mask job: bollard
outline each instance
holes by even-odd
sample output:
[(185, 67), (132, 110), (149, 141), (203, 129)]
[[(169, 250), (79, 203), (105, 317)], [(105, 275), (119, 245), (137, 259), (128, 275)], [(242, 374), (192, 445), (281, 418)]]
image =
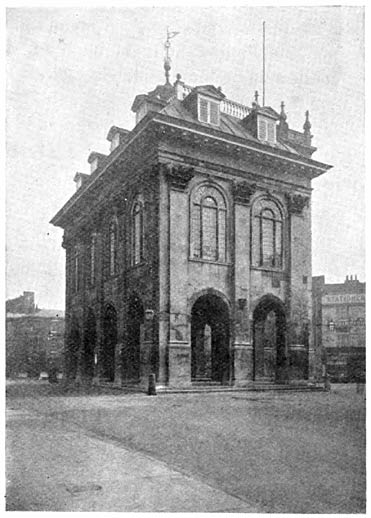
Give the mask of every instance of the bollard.
[(155, 374), (150, 374), (149, 376), (148, 391), (148, 395), (153, 396), (151, 395), (156, 395), (156, 381)]

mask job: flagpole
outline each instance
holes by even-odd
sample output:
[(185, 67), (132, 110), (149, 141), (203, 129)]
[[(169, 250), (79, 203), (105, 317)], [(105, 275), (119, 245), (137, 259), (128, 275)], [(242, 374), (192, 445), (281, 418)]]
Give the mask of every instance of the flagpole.
[(263, 106), (265, 106), (265, 20), (263, 23), (263, 43), (262, 41), (263, 49), (262, 47), (263, 55)]

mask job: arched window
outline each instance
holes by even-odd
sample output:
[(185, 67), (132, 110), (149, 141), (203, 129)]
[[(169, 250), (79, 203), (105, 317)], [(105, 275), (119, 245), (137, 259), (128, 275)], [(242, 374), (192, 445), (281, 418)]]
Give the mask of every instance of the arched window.
[(283, 243), (282, 215), (278, 206), (274, 201), (267, 199), (260, 199), (254, 205), (252, 223), (253, 227), (252, 232), (252, 262), (253, 266), (277, 269), (282, 269), (283, 265)]
[(109, 254), (108, 253), (109, 262), (108, 260), (109, 274), (110, 276), (114, 276), (117, 272), (117, 223), (113, 219), (109, 227), (109, 233), (108, 240)]
[(132, 233), (132, 264), (135, 265), (141, 263), (143, 260), (143, 202), (138, 198), (134, 203), (132, 210), (132, 219), (131, 223)]
[(213, 261), (227, 262), (226, 238), (227, 216), (227, 207), (223, 196), (216, 187), (206, 186), (200, 186), (193, 195), (191, 201), (191, 258), (195, 258)]
[(92, 234), (90, 242), (89, 257), (90, 262), (89, 266), (90, 266), (89, 270), (90, 286), (94, 286), (95, 282), (96, 270), (96, 234)]
[(73, 267), (72, 271), (73, 285), (73, 290), (75, 293), (79, 291), (80, 287), (80, 257), (79, 250), (77, 246), (76, 245), (73, 251)]

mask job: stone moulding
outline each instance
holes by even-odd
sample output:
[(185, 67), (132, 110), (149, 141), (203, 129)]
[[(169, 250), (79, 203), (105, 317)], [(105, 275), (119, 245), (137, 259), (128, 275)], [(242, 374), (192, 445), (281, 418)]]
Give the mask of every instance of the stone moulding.
[(191, 347), (191, 346), (188, 341), (169, 341), (169, 347), (174, 348), (181, 348), (190, 349)]
[(233, 349), (239, 349), (248, 350), (253, 349), (253, 344), (252, 346), (251, 342), (239, 342), (234, 344), (233, 345)]

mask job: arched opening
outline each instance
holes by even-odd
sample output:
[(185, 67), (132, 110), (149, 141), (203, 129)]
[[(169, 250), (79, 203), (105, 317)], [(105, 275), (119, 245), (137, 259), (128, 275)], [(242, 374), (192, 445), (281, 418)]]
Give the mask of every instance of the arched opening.
[(212, 185), (208, 185), (202, 184), (192, 193), (191, 198), (190, 227), (191, 232), (190, 239), (190, 251), (191, 257), (214, 261), (223, 262), (227, 262), (227, 205), (224, 197), (221, 191)]
[(137, 295), (132, 295), (129, 301), (127, 316), (127, 341), (125, 353), (123, 360), (124, 378), (129, 381), (139, 381), (140, 377), (140, 346), (142, 341), (142, 337), (144, 320), (144, 312), (143, 305), (140, 299)]
[(283, 305), (279, 300), (272, 297), (264, 297), (259, 303), (255, 309), (253, 315), (254, 367), (254, 380), (284, 381), (287, 376), (286, 337), (286, 319)]
[(70, 379), (75, 379), (77, 373), (79, 352), (81, 343), (81, 337), (79, 325), (77, 319), (74, 317), (72, 317), (70, 331), (67, 344), (65, 359), (65, 366), (67, 377)]
[(115, 350), (117, 342), (117, 314), (115, 308), (111, 305), (107, 306), (105, 313), (103, 325), (104, 341), (102, 355), (102, 374), (103, 378), (109, 381), (114, 381), (115, 369)]
[(84, 376), (90, 378), (94, 377), (94, 356), (96, 344), (96, 320), (93, 311), (89, 309), (87, 317), (85, 324), (84, 341), (84, 347), (83, 366)]
[(227, 304), (217, 295), (209, 294), (204, 295), (197, 299), (192, 308), (191, 321), (191, 346), (192, 350), (191, 363), (191, 373), (192, 381), (214, 381), (226, 384), (229, 382), (230, 374), (230, 354), (229, 347), (230, 337), (229, 312)]

